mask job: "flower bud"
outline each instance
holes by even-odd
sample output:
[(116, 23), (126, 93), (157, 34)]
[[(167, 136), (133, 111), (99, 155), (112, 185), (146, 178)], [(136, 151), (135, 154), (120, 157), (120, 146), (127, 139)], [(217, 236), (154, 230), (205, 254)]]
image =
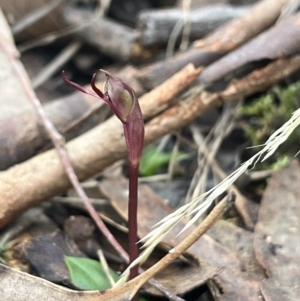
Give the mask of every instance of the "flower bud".
[(126, 84), (119, 78), (110, 74), (108, 71), (100, 70), (106, 74), (107, 79), (104, 87), (105, 93), (109, 98), (111, 102), (112, 108), (115, 113), (122, 122), (126, 123), (130, 114), (131, 113), (136, 101), (136, 97), (131, 87)]

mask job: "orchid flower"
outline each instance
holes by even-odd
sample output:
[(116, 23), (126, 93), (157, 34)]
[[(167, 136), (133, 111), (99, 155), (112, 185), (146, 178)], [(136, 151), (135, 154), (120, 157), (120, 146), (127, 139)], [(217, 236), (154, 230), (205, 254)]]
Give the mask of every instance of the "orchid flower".
[[(102, 100), (107, 104), (123, 124), (125, 140), (128, 151), (129, 163), (129, 191), (128, 214), (129, 242), (129, 253), (130, 263), (134, 261), (138, 256), (138, 247), (137, 243), (138, 239), (137, 230), (137, 215), (138, 193), (138, 171), (144, 143), (144, 123), (142, 113), (137, 98), (133, 89), (118, 77), (113, 75), (107, 71), (100, 69), (106, 76), (106, 80), (104, 88), (104, 94), (96, 85), (96, 74), (93, 75), (91, 82), (92, 91), (89, 90), (67, 79), (64, 72), (62, 74), (63, 79), (67, 84), (84, 93)], [(134, 278), (138, 273), (138, 266), (136, 266), (131, 269), (130, 278)]]

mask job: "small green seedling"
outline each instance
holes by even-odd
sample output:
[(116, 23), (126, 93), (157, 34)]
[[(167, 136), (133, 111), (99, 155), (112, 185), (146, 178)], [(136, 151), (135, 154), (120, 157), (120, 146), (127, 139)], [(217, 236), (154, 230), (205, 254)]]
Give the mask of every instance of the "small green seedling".
[[(65, 262), (67, 266), (69, 271), (72, 284), (81, 289), (86, 290), (105, 290), (111, 288), (112, 286), (103, 268), (102, 264), (98, 261), (87, 258), (73, 257), (65, 257)], [(117, 273), (111, 269), (109, 269), (110, 274), (116, 283), (119, 278)]]
[[(94, 260), (87, 258), (74, 257), (70, 257), (66, 256), (65, 258), (65, 262), (67, 266), (69, 271), (72, 284), (78, 288), (85, 290), (98, 290), (103, 291), (108, 289), (112, 287), (112, 286), (102, 265), (99, 261)], [(119, 280), (119, 276), (113, 269), (109, 269), (110, 275), (116, 283)], [(144, 297), (140, 297), (138, 301), (148, 301)]]
[[(151, 176), (156, 174), (159, 169), (163, 167), (169, 163), (172, 157), (172, 152), (163, 152), (158, 150), (153, 146), (149, 146), (144, 149), (141, 161), (139, 170), (141, 175), (146, 176)], [(181, 159), (185, 159), (189, 157), (189, 155), (184, 153), (185, 152), (178, 152), (176, 159), (180, 160)]]

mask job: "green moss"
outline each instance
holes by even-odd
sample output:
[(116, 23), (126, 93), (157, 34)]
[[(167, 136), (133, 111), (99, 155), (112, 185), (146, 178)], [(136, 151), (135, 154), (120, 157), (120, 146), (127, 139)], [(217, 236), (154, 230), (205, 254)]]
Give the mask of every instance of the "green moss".
[[(251, 102), (244, 105), (241, 109), (241, 114), (247, 118), (248, 124), (244, 126), (245, 134), (249, 138), (251, 146), (264, 144), (271, 134), (284, 124), (291, 116), (292, 113), (299, 107), (298, 102), (300, 103), (300, 82), (297, 82), (285, 88), (278, 86), (271, 88), (266, 94)], [(288, 163), (290, 157), (294, 156), (299, 151), (299, 145), (300, 129), (296, 129), (278, 151), (274, 154), (275, 162), (266, 163), (263, 168), (269, 168), (276, 169)]]

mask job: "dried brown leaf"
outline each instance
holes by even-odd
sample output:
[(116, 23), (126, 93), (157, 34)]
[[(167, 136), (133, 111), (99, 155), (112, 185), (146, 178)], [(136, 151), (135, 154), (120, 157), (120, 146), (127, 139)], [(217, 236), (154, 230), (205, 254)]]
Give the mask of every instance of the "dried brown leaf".
[(255, 228), (255, 240), (254, 246), (257, 259), (266, 270), (268, 277), (265, 281), (261, 282), (261, 288), (266, 301), (280, 301), (285, 300), (294, 301), (299, 300), (300, 292), (300, 274), (299, 270), (300, 258), (299, 247), (300, 225), (300, 205), (299, 200), (300, 188), (299, 184), (300, 180), (300, 171), (298, 161), (293, 161), (290, 166), (276, 173), (270, 180), (263, 196), (259, 212), (258, 221)]
[(208, 235), (228, 249), (230, 251), (234, 253), (241, 262), (241, 269), (252, 274), (258, 281), (265, 278), (264, 270), (257, 261), (255, 255), (254, 251), (253, 244), (254, 237), (252, 232), (248, 231), (236, 226), (235, 225), (224, 220), (219, 220), (207, 233)]
[(64, 283), (66, 284), (70, 282), (69, 272), (65, 263), (64, 257), (66, 256), (85, 257), (85, 254), (81, 253), (73, 240), (66, 236), (63, 232), (58, 230), (53, 233), (49, 235), (45, 235), (33, 238), (26, 244), (25, 249), (25, 254), (26, 258), (39, 276), (45, 279), (55, 283)]
[(128, 301), (133, 287), (127, 284), (106, 292), (105, 294), (97, 291), (95, 292), (79, 292), (64, 288), (42, 279), (13, 269), (0, 264), (0, 285), (1, 301), (24, 301), (22, 300), (33, 301), (39, 300), (44, 301), (119, 301)]

